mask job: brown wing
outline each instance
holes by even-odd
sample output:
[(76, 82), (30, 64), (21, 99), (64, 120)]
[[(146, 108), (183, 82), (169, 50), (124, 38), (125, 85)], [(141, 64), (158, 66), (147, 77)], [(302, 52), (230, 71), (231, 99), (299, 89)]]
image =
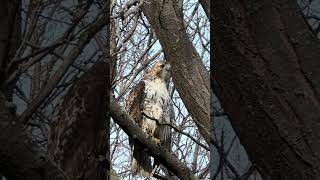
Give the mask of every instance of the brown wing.
[(140, 81), (131, 91), (128, 96), (126, 103), (126, 107), (127, 111), (134, 121), (141, 127), (142, 125), (142, 121), (143, 117), (141, 113), (141, 111), (144, 109), (143, 104), (145, 96), (145, 83), (144, 81)]
[[(131, 91), (129, 94), (127, 99), (126, 106), (127, 111), (134, 121), (142, 128), (143, 116), (141, 112), (144, 108), (145, 90), (145, 83), (144, 81), (140, 81)], [(144, 152), (143, 153), (144, 148), (138, 144), (136, 144), (132, 138), (129, 138), (129, 143), (133, 151), (131, 162), (131, 171), (133, 176), (139, 174), (143, 176), (146, 176), (150, 174), (152, 170), (151, 160), (148, 154)]]

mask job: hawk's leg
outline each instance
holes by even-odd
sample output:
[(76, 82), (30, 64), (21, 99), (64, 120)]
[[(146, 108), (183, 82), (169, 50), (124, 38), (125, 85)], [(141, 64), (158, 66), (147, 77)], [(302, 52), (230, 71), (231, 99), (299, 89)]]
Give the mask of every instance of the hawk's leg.
[(155, 137), (155, 128), (152, 128), (150, 134), (151, 132), (151, 136), (153, 140), (157, 145), (161, 145), (161, 143), (162, 143), (160, 139)]
[(154, 138), (154, 134), (155, 128), (149, 128), (148, 126), (144, 125), (143, 124), (142, 128), (144, 131), (145, 132), (150, 136), (157, 145), (160, 145), (161, 144), (161, 140), (155, 137)]

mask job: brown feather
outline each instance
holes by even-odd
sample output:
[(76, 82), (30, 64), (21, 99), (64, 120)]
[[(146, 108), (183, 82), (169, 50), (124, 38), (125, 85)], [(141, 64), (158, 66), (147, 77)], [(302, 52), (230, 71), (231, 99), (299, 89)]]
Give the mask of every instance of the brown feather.
[[(132, 118), (138, 125), (138, 126), (142, 128), (143, 116), (141, 112), (143, 109), (144, 99), (145, 83), (144, 81), (140, 81), (132, 90), (129, 94), (127, 99), (126, 106), (127, 111)], [(133, 175), (135, 175), (140, 174), (144, 176), (148, 176), (151, 172), (152, 171), (151, 160), (149, 156), (145, 153), (142, 152), (144, 148), (140, 146), (137, 143), (136, 145), (130, 137), (129, 139), (129, 143), (131, 147), (134, 147), (133, 156), (133, 158), (131, 164), (131, 170)]]
[(142, 123), (142, 119), (143, 117), (141, 113), (142, 108), (143, 110), (144, 95), (145, 85), (144, 81), (140, 81), (132, 90), (129, 94), (126, 103), (126, 109), (129, 114), (136, 123), (141, 127)]

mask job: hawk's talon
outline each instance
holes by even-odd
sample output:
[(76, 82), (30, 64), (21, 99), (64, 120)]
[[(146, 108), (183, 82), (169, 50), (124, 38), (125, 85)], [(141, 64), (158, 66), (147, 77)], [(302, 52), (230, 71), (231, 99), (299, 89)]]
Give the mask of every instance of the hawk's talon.
[(161, 145), (161, 140), (157, 139), (159, 138), (152, 137), (152, 138), (155, 142), (157, 145)]

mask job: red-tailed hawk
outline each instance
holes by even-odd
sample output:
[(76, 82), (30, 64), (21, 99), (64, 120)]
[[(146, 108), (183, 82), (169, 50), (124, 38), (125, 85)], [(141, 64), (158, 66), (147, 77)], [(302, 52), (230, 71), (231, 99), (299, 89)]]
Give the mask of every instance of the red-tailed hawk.
[[(174, 119), (173, 105), (169, 93), (168, 88), (170, 76), (170, 64), (163, 62), (157, 62), (152, 68), (150, 72), (137, 84), (129, 94), (127, 101), (126, 108), (129, 114), (140, 127), (158, 143), (170, 150), (171, 139), (170, 130), (170, 126), (164, 124), (170, 124)], [(139, 174), (148, 178), (152, 173), (151, 159), (144, 150), (144, 148), (135, 143), (130, 140), (130, 144), (133, 149), (133, 155), (131, 163), (131, 171), (134, 176)], [(157, 164), (157, 159), (153, 165)]]

